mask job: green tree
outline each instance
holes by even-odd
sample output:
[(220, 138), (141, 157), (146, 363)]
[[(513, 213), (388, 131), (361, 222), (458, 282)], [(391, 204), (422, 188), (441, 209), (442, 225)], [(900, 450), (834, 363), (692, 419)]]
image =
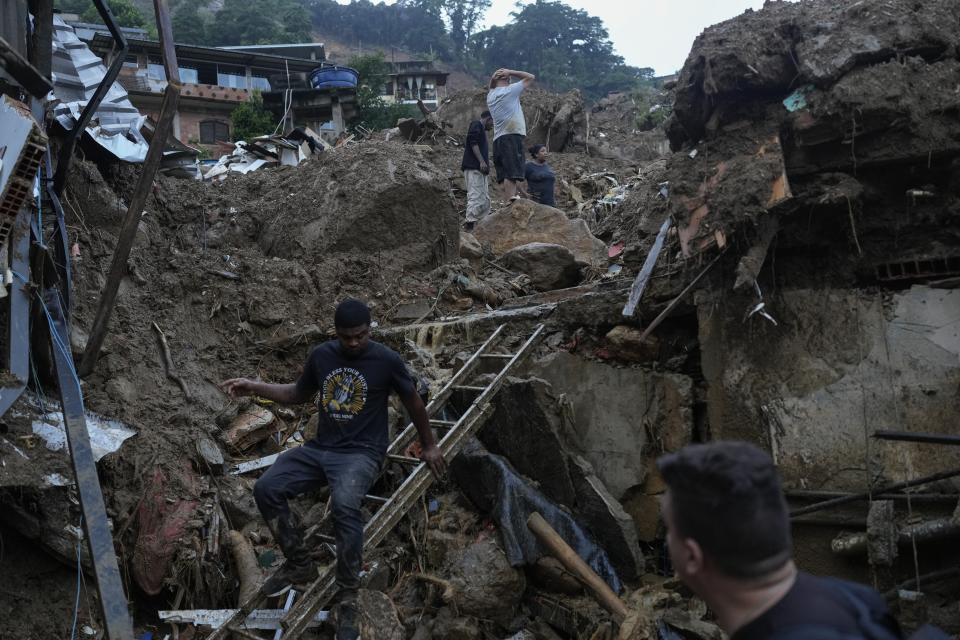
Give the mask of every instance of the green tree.
[(428, 15), (444, 17), (455, 56), (462, 58), (466, 50), (467, 43), (491, 5), (491, 0), (401, 0), (398, 4), (414, 10), (419, 10)]
[(381, 51), (376, 53), (356, 56), (349, 61), (348, 65), (358, 72), (359, 78), (356, 100), (357, 108), (357, 116), (351, 121), (350, 126), (361, 125), (369, 129), (376, 130), (394, 127), (400, 118), (414, 116), (418, 111), (410, 105), (387, 103), (381, 96), (381, 90), (389, 76), (390, 68)]
[(273, 114), (265, 108), (260, 92), (255, 91), (250, 99), (236, 107), (231, 114), (232, 131), (234, 140), (247, 140), (259, 136), (273, 133), (276, 126), (276, 120)]
[[(110, 0), (107, 4), (112, 14), (118, 25), (126, 27), (142, 28), (149, 29), (154, 26), (152, 20), (148, 21), (136, 6), (129, 0)], [(102, 19), (93, 4), (89, 3), (87, 9), (82, 13), (81, 18), (83, 21), (93, 23), (103, 23)]]
[(538, 80), (554, 90), (561, 91), (578, 88), (589, 98), (598, 98), (613, 90), (631, 90), (647, 71), (625, 65), (622, 57), (616, 54), (605, 27), (600, 19), (555, 0), (536, 0), (511, 14), (514, 20), (508, 25), (494, 27), (472, 36), (469, 46), (473, 70), (484, 74), (501, 67), (526, 70), (536, 74)]
[(311, 41), (311, 22), (309, 13), (303, 3), (297, 0), (258, 0), (254, 2), (247, 0), (225, 0), (222, 8), (217, 13), (208, 31), (212, 44), (220, 46), (227, 45), (268, 44)]
[(199, 3), (194, 0), (183, 0), (174, 7), (174, 12), (171, 21), (175, 41), (179, 43), (201, 45), (209, 43), (209, 19), (207, 15), (200, 11)]

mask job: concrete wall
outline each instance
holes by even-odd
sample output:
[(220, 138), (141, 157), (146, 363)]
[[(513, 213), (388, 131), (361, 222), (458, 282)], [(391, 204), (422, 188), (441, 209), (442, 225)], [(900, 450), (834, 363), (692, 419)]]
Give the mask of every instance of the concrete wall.
[(665, 451), (672, 451), (689, 442), (693, 430), (692, 405), (692, 380), (686, 376), (653, 372), (638, 368), (618, 367), (578, 357), (565, 352), (556, 352), (530, 366), (533, 374), (550, 382), (555, 392), (565, 394), (573, 406), (575, 430), (571, 438), (594, 468), (613, 496), (621, 500), (629, 490), (644, 484), (649, 467), (645, 459)]
[(866, 292), (850, 289), (785, 289), (769, 300), (767, 308), (781, 324), (776, 327), (759, 318), (743, 323), (744, 301), (721, 296), (699, 304), (703, 370), (708, 382), (709, 420), (713, 438), (747, 438), (769, 449), (778, 461), (788, 487), (864, 491), (868, 473), (894, 482), (955, 467), (960, 461), (956, 448), (875, 441), (868, 435), (882, 429), (960, 433), (960, 291), (917, 286), (902, 292)]

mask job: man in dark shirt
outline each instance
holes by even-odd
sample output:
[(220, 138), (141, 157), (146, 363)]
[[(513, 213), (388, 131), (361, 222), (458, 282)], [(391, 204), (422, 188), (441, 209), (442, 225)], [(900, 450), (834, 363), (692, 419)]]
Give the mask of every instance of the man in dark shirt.
[(490, 200), (488, 188), (489, 163), (488, 158), (488, 142), (486, 132), (493, 128), (493, 120), (489, 111), (483, 111), (479, 120), (472, 121), (468, 130), (466, 143), (461, 168), (464, 174), (467, 192), (467, 202), (465, 230), (472, 231), (476, 222), (486, 216), (490, 210)]
[(768, 455), (752, 445), (738, 442), (718, 442), (690, 446), (659, 459), (658, 466), (668, 488), (662, 501), (662, 515), (668, 531), (667, 541), (672, 564), (679, 578), (715, 612), (719, 625), (734, 640), (765, 640), (775, 638), (900, 638), (899, 629), (879, 594), (867, 587), (834, 579), (817, 577), (798, 571), (792, 559), (790, 521), (777, 470)]
[(286, 384), (273, 384), (242, 378), (225, 381), (222, 388), (232, 397), (255, 395), (284, 404), (315, 402), (320, 413), (316, 437), (302, 446), (284, 452), (254, 486), (254, 499), (287, 561), (261, 588), (264, 595), (280, 595), (292, 586), (311, 582), (319, 575), (303, 541), (303, 532), (286, 502), (290, 498), (329, 484), (337, 554), (336, 580), (340, 591), (337, 640), (354, 640), (359, 636), (356, 627), (356, 602), (363, 547), (363, 519), (360, 504), (377, 477), (388, 446), (387, 402), (391, 390), (397, 392), (417, 428), (422, 447), (421, 457), (438, 477), (445, 472), (445, 462), (429, 426), (426, 409), (400, 356), (386, 346), (370, 340), (370, 311), (364, 303), (348, 298), (337, 307), (334, 320), (338, 339), (314, 347), (297, 382)]

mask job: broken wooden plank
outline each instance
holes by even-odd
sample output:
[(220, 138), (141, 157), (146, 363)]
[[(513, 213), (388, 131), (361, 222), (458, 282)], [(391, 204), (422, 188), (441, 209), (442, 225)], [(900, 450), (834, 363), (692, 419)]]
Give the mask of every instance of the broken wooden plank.
[(667, 234), (671, 224), (671, 218), (669, 214), (662, 224), (654, 243), (648, 255), (640, 272), (635, 280), (628, 297), (628, 300), (621, 314), (628, 317), (633, 315), (646, 287), (663, 246)]
[(53, 85), (44, 74), (23, 57), (4, 39), (0, 37), (0, 64), (6, 72), (34, 97), (41, 98), (53, 90)]
[(774, 214), (765, 215), (757, 222), (758, 232), (758, 237), (756, 241), (741, 258), (736, 269), (737, 275), (733, 290), (740, 290), (752, 285), (757, 279), (764, 263), (770, 246), (779, 229), (779, 218)]
[(719, 260), (723, 255), (722, 251), (670, 302), (667, 306), (645, 329), (639, 338), (639, 342), (643, 342), (650, 334), (672, 311), (680, 302)]

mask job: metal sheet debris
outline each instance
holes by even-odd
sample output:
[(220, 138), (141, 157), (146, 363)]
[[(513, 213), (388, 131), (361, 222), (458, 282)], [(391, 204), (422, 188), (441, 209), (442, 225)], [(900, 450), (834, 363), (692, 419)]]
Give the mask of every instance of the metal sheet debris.
[[(221, 626), (236, 613), (237, 609), (201, 609), (197, 610), (158, 611), (160, 621), (171, 623), (186, 623), (198, 626), (207, 626), (215, 629)], [(281, 629), (280, 622), (287, 611), (283, 609), (259, 609), (252, 612), (245, 620), (241, 626), (248, 629), (276, 630)], [(319, 611), (314, 617), (312, 623), (307, 627), (314, 627), (329, 619), (329, 611)]]
[[(56, 103), (53, 110), (55, 119), (65, 130), (71, 130), (78, 121), (85, 105), (90, 100), (107, 71), (106, 65), (76, 35), (73, 28), (66, 23), (56, 14), (53, 19), (53, 69), (52, 76)], [(148, 145), (140, 131), (145, 119), (129, 100), (128, 95), (118, 82), (114, 82), (94, 115), (86, 133), (106, 150), (120, 159), (130, 162), (142, 162), (146, 156)]]
[[(86, 412), (85, 416), (95, 460), (99, 461), (102, 457), (119, 449), (123, 442), (137, 433), (119, 421), (107, 419), (90, 412)], [(45, 412), (39, 420), (33, 422), (32, 427), (33, 433), (43, 439), (48, 449), (55, 450), (65, 450), (67, 446), (67, 439), (64, 421), (63, 413), (58, 410)]]

